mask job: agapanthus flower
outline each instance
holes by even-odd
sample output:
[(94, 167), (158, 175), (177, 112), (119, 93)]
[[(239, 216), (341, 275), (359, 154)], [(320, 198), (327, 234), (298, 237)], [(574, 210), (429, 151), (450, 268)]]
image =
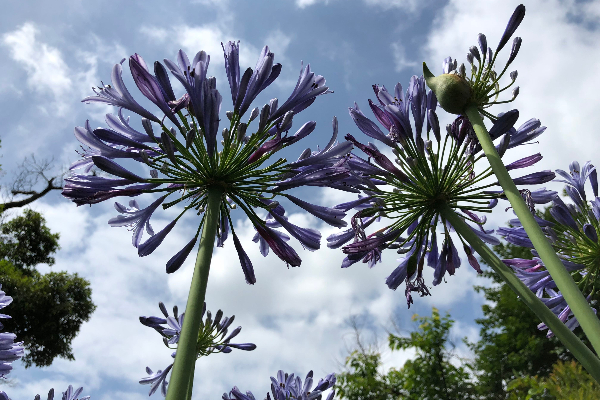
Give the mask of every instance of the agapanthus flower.
[[(89, 400), (90, 396), (81, 397), (81, 398), (77, 397), (83, 392), (83, 387), (79, 387), (78, 389), (74, 390), (73, 386), (69, 384), (69, 386), (65, 392), (62, 392), (62, 400)], [(51, 389), (48, 394), (47, 400), (54, 400), (54, 389)], [(40, 400), (40, 394), (36, 395), (34, 400)]]
[[(222, 97), (216, 87), (216, 78), (207, 76), (210, 56), (203, 51), (198, 52), (191, 63), (183, 50), (178, 52), (177, 61), (154, 62), (154, 74), (140, 55), (135, 54), (128, 59), (133, 79), (141, 93), (160, 109), (164, 116), (159, 117), (139, 105), (126, 88), (122, 78), (122, 61), (113, 67), (112, 84), (95, 90), (96, 96), (86, 97), (83, 102), (99, 102), (119, 107), (118, 115), (106, 114), (107, 128), (92, 129), (88, 120), (84, 126), (75, 128), (76, 137), (83, 144), (82, 159), (71, 166), (72, 173), (65, 180), (63, 195), (79, 205), (97, 203), (120, 196), (133, 197), (146, 193), (156, 193), (160, 196), (147, 207), (132, 199), (127, 206), (117, 202), (114, 206), (120, 214), (108, 222), (112, 226), (127, 226), (133, 230), (133, 243), (141, 257), (149, 255), (160, 245), (186, 211), (193, 210), (200, 218), (197, 230), (188, 243), (168, 261), (167, 273), (178, 270), (195, 246), (205, 220), (205, 210), (210, 189), (221, 192), (221, 203), (216, 246), (222, 246), (228, 237), (232, 236), (247, 283), (253, 284), (256, 280), (252, 263), (242, 247), (233, 227), (231, 210), (238, 208), (246, 214), (261, 237), (261, 244), (270, 247), (274, 253), (289, 265), (299, 266), (301, 261), (294, 249), (279, 238), (281, 228), (300, 241), (305, 248), (316, 251), (320, 245), (320, 232), (290, 224), (278, 200), (285, 197), (322, 220), (336, 227), (344, 226), (344, 212), (309, 203), (282, 192), (302, 186), (325, 186), (351, 190), (353, 176), (346, 167), (339, 164), (352, 148), (352, 143), (336, 141), (338, 122), (334, 119), (333, 137), (323, 150), (315, 152), (306, 149), (296, 162), (289, 163), (284, 159), (269, 163), (269, 159), (278, 151), (299, 141), (314, 131), (316, 124), (313, 120), (303, 124), (294, 134), (290, 134), (294, 118), (320, 95), (330, 93), (323, 77), (311, 71), (310, 65), (302, 66), (296, 86), (288, 99), (280, 105), (277, 98), (260, 108), (251, 109), (248, 120), (241, 121), (255, 98), (276, 79), (282, 66), (274, 63), (274, 54), (265, 46), (254, 69), (248, 68), (240, 74), (239, 43), (229, 42), (223, 46), (226, 70), (234, 109), (225, 113), (229, 123), (222, 131), (222, 140), (218, 141)], [(173, 221), (156, 233), (150, 224), (151, 216), (161, 207), (166, 209), (180, 204), (184, 208)], [(142, 130), (135, 128), (123, 114), (124, 109), (142, 116)], [(182, 97), (176, 99), (167, 70), (179, 81), (186, 91)], [(259, 217), (259, 208), (269, 217), (275, 206), (279, 210), (274, 218), (283, 224), (267, 226), (265, 218)], [(90, 172), (94, 167), (108, 175)], [(131, 161), (137, 162), (142, 166), (135, 168)], [(144, 240), (144, 229), (150, 237)]]
[[(569, 167), (569, 172), (559, 169), (555, 171), (562, 179), (557, 179), (558, 182), (566, 183), (565, 192), (573, 203), (567, 205), (558, 195), (554, 195), (548, 214), (543, 218), (536, 215), (536, 220), (546, 235), (563, 264), (587, 299), (595, 305), (600, 298), (600, 244), (597, 236), (600, 231), (600, 197), (598, 197), (598, 182), (596, 168), (589, 162), (582, 166), (575, 160)], [(573, 331), (579, 324), (546, 268), (533, 249), (534, 259), (508, 259), (503, 261), (513, 269), (518, 277)], [(511, 219), (508, 227), (500, 228), (498, 232), (509, 243), (519, 246), (533, 248), (531, 241), (518, 219)], [(594, 199), (588, 201), (585, 190), (585, 184), (589, 180)], [(545, 324), (539, 324), (538, 329), (548, 329)], [(550, 330), (547, 337), (554, 335)]]
[(521, 37), (515, 37), (508, 60), (502, 67), (501, 71), (497, 72), (496, 59), (499, 53), (505, 46), (523, 20), (525, 13), (525, 6), (521, 4), (515, 9), (495, 50), (488, 46), (486, 36), (480, 32), (478, 39), (478, 46), (471, 46), (466, 57), (470, 67), (470, 75), (464, 65), (457, 66), (457, 61), (449, 57), (444, 60), (443, 74), (434, 77), (424, 62), (424, 72), (427, 84), (436, 94), (441, 107), (452, 114), (464, 114), (465, 108), (469, 105), (475, 105), (482, 114), (494, 121), (497, 117), (484, 109), (496, 104), (508, 103), (514, 100), (519, 94), (519, 87), (513, 88), (510, 100), (498, 100), (500, 94), (511, 88), (515, 83), (518, 74), (516, 70), (509, 73), (510, 82), (501, 88), (500, 81), (518, 54), (522, 41)]
[[(223, 312), (219, 309), (213, 318), (211, 312), (206, 310), (205, 302), (200, 319), (206, 314), (206, 320), (201, 322), (196, 345), (196, 357), (206, 356), (215, 353), (230, 353), (233, 348), (248, 351), (254, 350), (257, 346), (252, 343), (230, 343), (240, 332), (242, 328), (239, 326), (226, 335), (236, 316), (224, 317)], [(158, 306), (165, 318), (153, 316), (148, 317), (140, 316), (140, 321), (143, 325), (153, 328), (163, 337), (163, 343), (172, 350), (178, 348), (170, 346), (178, 343), (185, 313), (178, 315), (178, 306), (173, 306), (173, 316), (170, 317), (164, 304), (160, 301)], [(154, 372), (146, 366), (147, 377), (140, 379), (139, 384), (151, 384), (149, 395), (153, 395), (160, 386), (162, 396), (166, 396), (168, 384), (167, 377), (173, 366), (173, 362), (164, 369)], [(170, 355), (175, 359), (176, 351)]]
[[(388, 287), (394, 290), (406, 281), (405, 293), (409, 308), (413, 301), (411, 292), (417, 292), (422, 296), (430, 294), (422, 275), (425, 263), (434, 269), (433, 285), (439, 285), (446, 273), (453, 275), (462, 263), (456, 246), (462, 245), (469, 263), (477, 272), (481, 272), (472, 247), (458, 234), (459, 243), (449, 234), (455, 230), (442, 214), (441, 208), (447, 206), (454, 210), (465, 220), (480, 239), (490, 244), (498, 244), (499, 240), (484, 228), (486, 217), (478, 214), (491, 212), (502, 192), (489, 190), (497, 185), (487, 164), (480, 168), (480, 160), (485, 159), (468, 119), (461, 116), (448, 126), (442, 138), (436, 111), (437, 102), (433, 91), (426, 92), (424, 77), (413, 76), (405, 94), (399, 83), (392, 94), (383, 86), (373, 85), (378, 104), (369, 100), (370, 108), (384, 130), (364, 115), (357, 105), (350, 109), (350, 114), (359, 129), (368, 136), (391, 148), (389, 152), (380, 150), (374, 143), (364, 144), (350, 134), (345, 137), (364, 153), (366, 158), (352, 153), (346, 164), (362, 182), (355, 187), (362, 189), (364, 195), (355, 201), (338, 205), (336, 209), (348, 211), (352, 208), (359, 210), (352, 218), (352, 228), (332, 235), (327, 239), (331, 248), (342, 247), (347, 256), (342, 264), (344, 268), (361, 261), (372, 267), (381, 260), (383, 250), (387, 248), (395, 249), (404, 256), (399, 265), (386, 280)], [(528, 122), (517, 130), (513, 128), (518, 116), (517, 110), (500, 115), (492, 129), (497, 136), (502, 155), (510, 148), (522, 143), (511, 143), (511, 133), (539, 128), (539, 123)], [(546, 171), (514, 179), (527, 184), (547, 182), (555, 177), (554, 173)], [(531, 166), (541, 159), (541, 155), (537, 154), (512, 163), (512, 170)], [(385, 217), (387, 222), (382, 229), (380, 221), (372, 235), (365, 232), (368, 226)], [(395, 160), (390, 159), (386, 154), (394, 154)], [(437, 233), (441, 227), (442, 235), (439, 239)]]
[[(271, 377), (271, 393), (267, 393), (266, 400), (271, 400), (271, 394), (274, 400), (321, 400), (324, 392), (333, 387), (336, 381), (335, 374), (331, 373), (324, 378), (320, 379), (314, 388), (312, 387), (313, 383), (313, 371), (309, 371), (303, 383), (301, 377), (286, 373), (279, 369), (277, 377)], [(243, 394), (235, 385), (229, 394), (223, 393), (222, 400), (255, 400), (254, 395), (249, 391)], [(335, 390), (331, 390), (325, 400), (332, 400), (335, 394)]]
[[(12, 371), (12, 362), (13, 362), (23, 357), (24, 351), (23, 342), (15, 342), (16, 336), (14, 333), (0, 332), (0, 378), (4, 378)], [(0, 284), (0, 309), (4, 308), (13, 302), (12, 296), (6, 296), (5, 292), (1, 290), (3, 284)], [(8, 315), (0, 314), (0, 318), (12, 318)], [(0, 324), (0, 329), (4, 328), (2, 324)]]

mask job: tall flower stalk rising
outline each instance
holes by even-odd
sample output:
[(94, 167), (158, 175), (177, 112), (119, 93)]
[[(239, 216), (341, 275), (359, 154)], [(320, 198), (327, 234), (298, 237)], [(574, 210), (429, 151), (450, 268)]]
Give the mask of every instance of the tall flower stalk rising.
[[(569, 167), (569, 172), (560, 169), (555, 171), (561, 178), (556, 181), (567, 183), (564, 190), (573, 203), (566, 205), (557, 194), (553, 199), (548, 219), (536, 218), (565, 267), (570, 273), (580, 290), (585, 295), (587, 300), (596, 304), (600, 298), (600, 244), (597, 236), (600, 231), (600, 197), (598, 197), (598, 182), (596, 168), (589, 162), (582, 166), (575, 160)], [(502, 261), (512, 268), (518, 277), (572, 330), (580, 325), (542, 261), (533, 249), (534, 258), (530, 260), (517, 258)], [(511, 244), (532, 248), (532, 243), (518, 219), (510, 220), (511, 227), (500, 228), (498, 232)], [(585, 184), (589, 179), (594, 199), (588, 201), (585, 191)], [(543, 323), (537, 327), (542, 330), (549, 328)], [(554, 336), (553, 332), (549, 329), (547, 337)]]
[[(483, 227), (487, 218), (480, 213), (488, 213), (497, 203), (500, 195), (490, 189), (497, 185), (489, 167), (479, 165), (484, 157), (468, 122), (462, 116), (448, 126), (442, 138), (436, 111), (437, 100), (432, 91), (426, 92), (424, 77), (413, 76), (405, 94), (401, 84), (397, 84), (392, 95), (384, 86), (373, 86), (377, 104), (369, 99), (369, 105), (378, 122), (384, 126), (386, 134), (355, 105), (349, 112), (359, 130), (389, 148), (390, 152), (380, 151), (373, 143), (363, 144), (350, 134), (346, 136), (366, 157), (352, 153), (347, 164), (362, 181), (363, 196), (356, 201), (340, 204), (334, 208), (347, 211), (353, 208), (360, 210), (352, 217), (352, 228), (328, 238), (330, 248), (342, 247), (347, 256), (341, 267), (346, 267), (361, 261), (372, 267), (380, 260), (383, 249), (394, 249), (405, 257), (385, 281), (389, 288), (395, 290), (405, 281), (405, 291), (408, 307), (413, 303), (412, 292), (417, 292), (422, 296), (431, 294), (423, 278), (423, 269), (425, 264), (434, 269), (433, 286), (441, 283), (446, 273), (452, 276), (461, 264), (457, 246), (463, 247), (471, 266), (477, 271), (481, 271), (472, 246), (448, 219), (448, 208), (459, 213), (461, 220), (469, 222), (470, 231), (489, 244), (498, 244), (499, 240)], [(519, 113), (511, 112), (502, 116), (495, 127), (504, 138), (500, 145), (502, 153), (524, 142), (530, 126), (540, 126), (539, 121), (533, 119), (515, 131), (513, 126)], [(542, 184), (554, 178), (554, 172), (543, 171), (516, 178), (524, 184)], [(513, 170), (532, 166), (542, 158), (539, 153), (511, 163)], [(551, 200), (544, 188), (529, 194), (533, 202), (543, 203)], [(379, 226), (369, 235), (364, 231), (379, 218), (384, 219), (384, 227)], [(454, 241), (450, 233), (456, 230), (459, 242)], [(394, 154), (396, 160), (389, 159), (384, 153)]]
[[(188, 317), (184, 325), (167, 398), (180, 400), (185, 397), (195, 358), (194, 345), (199, 327), (214, 242), (220, 247), (231, 235), (246, 279), (250, 285), (256, 281), (253, 265), (233, 228), (232, 209), (240, 209), (254, 225), (262, 254), (266, 256), (269, 249), (290, 266), (299, 266), (302, 260), (287, 242), (289, 236), (277, 228), (282, 228), (310, 251), (320, 248), (320, 233), (312, 229), (299, 227), (288, 221), (279, 199), (285, 198), (333, 226), (343, 227), (344, 212), (311, 204), (284, 192), (289, 189), (305, 186), (327, 186), (345, 188), (354, 184), (351, 172), (340, 163), (353, 147), (349, 142), (336, 143), (337, 122), (334, 118), (333, 137), (324, 149), (315, 153), (306, 149), (294, 163), (281, 158), (268, 162), (276, 152), (299, 141), (314, 131), (316, 123), (310, 120), (290, 135), (294, 118), (319, 96), (330, 92), (323, 77), (312, 72), (309, 64), (302, 68), (296, 86), (287, 100), (280, 105), (276, 97), (261, 108), (251, 108), (253, 100), (279, 76), (282, 65), (274, 63), (274, 55), (265, 45), (254, 69), (248, 68), (241, 74), (239, 62), (239, 43), (229, 42), (223, 46), (226, 70), (233, 106), (224, 119), (220, 116), (222, 97), (216, 87), (216, 79), (207, 75), (210, 56), (203, 51), (197, 52), (191, 63), (184, 51), (177, 52), (177, 63), (164, 59), (165, 66), (156, 61), (153, 75), (140, 55), (134, 54), (128, 60), (133, 79), (141, 93), (161, 110), (163, 116), (159, 117), (142, 107), (123, 84), (121, 63), (114, 65), (111, 84), (95, 89), (96, 96), (86, 97), (83, 102), (99, 102), (120, 107), (117, 115), (106, 115), (107, 128), (91, 129), (89, 122), (75, 129), (75, 135), (84, 146), (81, 160), (72, 165), (71, 170), (80, 170), (67, 177), (63, 195), (79, 205), (97, 203), (119, 196), (135, 197), (145, 193), (154, 193), (159, 197), (143, 209), (134, 198), (128, 205), (114, 203), (119, 215), (108, 222), (113, 226), (129, 226), (133, 231), (133, 244), (142, 258), (153, 252), (188, 210), (199, 216), (198, 227), (187, 244), (168, 261), (166, 269), (169, 274), (179, 269), (201, 235), (191, 292), (186, 308)], [(174, 220), (155, 234), (149, 219), (159, 207), (166, 209), (176, 205), (183, 208)], [(122, 113), (124, 109), (140, 115), (143, 130), (136, 129)], [(167, 70), (179, 81), (186, 91), (181, 97), (176, 98)], [(110, 176), (98, 176), (89, 172), (94, 167)], [(228, 122), (218, 139), (220, 120)], [(142, 242), (143, 230), (151, 236)]]
[(444, 74), (435, 77), (423, 63), (424, 74), (427, 84), (435, 93), (442, 108), (451, 113), (460, 115), (468, 119), (473, 128), (480, 146), (487, 157), (493, 172), (496, 176), (506, 197), (510, 203), (536, 250), (597, 353), (600, 353), (600, 322), (573, 280), (570, 273), (564, 266), (535, 220), (531, 209), (511, 178), (494, 145), (492, 131), (488, 132), (483, 121), (484, 116), (497, 123), (499, 118), (487, 110), (494, 105), (513, 101), (519, 93), (519, 87), (513, 88), (511, 99), (498, 101), (499, 95), (513, 85), (518, 75), (516, 70), (509, 74), (510, 83), (501, 85), (501, 80), (520, 50), (522, 40), (518, 36), (514, 39), (508, 60), (499, 73), (495, 71), (498, 54), (505, 46), (525, 17), (525, 7), (521, 4), (515, 10), (494, 52), (488, 47), (486, 36), (480, 33), (478, 40), (478, 47), (472, 45), (466, 58), (471, 65), (471, 73), (469, 78), (463, 63), (457, 69), (456, 62), (446, 63), (450, 68), (445, 69)]

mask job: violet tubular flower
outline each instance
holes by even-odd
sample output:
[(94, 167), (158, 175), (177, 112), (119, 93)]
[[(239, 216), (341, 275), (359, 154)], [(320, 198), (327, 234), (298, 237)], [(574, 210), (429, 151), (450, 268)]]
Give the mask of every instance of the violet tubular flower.
[[(222, 311), (218, 310), (214, 316), (206, 308), (206, 303), (204, 303), (200, 320), (206, 315), (206, 319), (200, 323), (200, 327), (197, 337), (195, 350), (197, 358), (216, 353), (230, 353), (233, 348), (252, 352), (257, 346), (252, 343), (230, 343), (241, 331), (241, 325), (230, 332), (229, 330), (236, 316), (224, 317)], [(184, 320), (185, 313), (178, 314), (178, 306), (173, 306), (173, 315), (170, 316), (164, 304), (159, 301), (159, 308), (164, 317), (152, 316), (148, 317), (140, 316), (139, 320), (144, 325), (154, 329), (162, 336), (164, 345), (170, 349), (177, 350), (177, 345), (179, 341)], [(146, 366), (147, 377), (142, 378), (138, 383), (150, 385), (149, 395), (154, 394), (160, 386), (162, 395), (166, 396), (168, 385), (167, 376), (173, 367), (172, 363), (164, 369), (155, 372)], [(171, 355), (175, 358), (176, 350)]]
[[(289, 374), (279, 369), (276, 377), (271, 377), (271, 392), (266, 395), (265, 400), (322, 400), (325, 391), (331, 390), (327, 395), (326, 400), (332, 400), (336, 391), (332, 389), (336, 383), (336, 379), (335, 374), (331, 373), (324, 378), (321, 378), (313, 388), (313, 371), (309, 372), (304, 380), (294, 374)], [(255, 400), (255, 396), (249, 390), (245, 393), (241, 392), (235, 385), (229, 393), (223, 393), (222, 400)]]
[[(4, 378), (12, 371), (12, 362), (13, 362), (23, 357), (24, 351), (23, 342), (15, 342), (16, 336), (14, 333), (0, 332), (0, 378)], [(0, 310), (6, 307), (13, 302), (12, 296), (6, 296), (5, 292), (1, 290), (2, 285), (0, 282)], [(8, 315), (4, 314), (0, 314), (0, 318), (12, 318)], [(4, 327), (0, 322), (0, 330)]]
[[(566, 269), (571, 275), (580, 290), (590, 303), (595, 304), (600, 300), (600, 245), (597, 234), (600, 230), (600, 214), (596, 211), (600, 202), (598, 195), (597, 173), (595, 168), (589, 161), (582, 166), (576, 161), (569, 165), (569, 172), (560, 169), (555, 172), (562, 178), (555, 181), (566, 183), (565, 192), (573, 203), (567, 204), (555, 193), (550, 207), (544, 218), (536, 217), (536, 221), (544, 232)], [(509, 259), (502, 261), (514, 270), (516, 275), (573, 331), (579, 324), (577, 320), (545, 266), (543, 261), (538, 257), (528, 236), (518, 219), (511, 219), (510, 227), (500, 228), (498, 232), (508, 242), (514, 245), (532, 248), (533, 260)], [(589, 181), (594, 200), (587, 201), (585, 185)], [(538, 329), (548, 329), (545, 324), (540, 324)], [(550, 337), (554, 334), (549, 330), (547, 336)]]
[[(282, 192), (305, 185), (335, 187), (345, 190), (354, 184), (348, 167), (339, 165), (353, 148), (350, 142), (337, 143), (337, 124), (335, 120), (332, 138), (323, 151), (307, 154), (293, 164), (284, 159), (268, 162), (274, 154), (307, 136), (315, 130), (315, 121), (306, 122), (295, 134), (288, 134), (297, 115), (323, 94), (330, 93), (323, 77), (312, 72), (309, 65), (303, 66), (296, 86), (287, 100), (279, 106), (276, 98), (260, 109), (253, 109), (248, 121), (242, 122), (242, 118), (255, 98), (275, 80), (281, 71), (281, 65), (274, 63), (274, 54), (265, 46), (254, 69), (248, 68), (242, 75), (239, 63), (239, 42), (229, 42), (223, 46), (226, 72), (230, 86), (233, 110), (226, 113), (228, 124), (222, 131), (222, 140), (218, 143), (218, 136), (222, 97), (217, 89), (215, 78), (207, 75), (211, 56), (200, 50), (191, 62), (183, 51), (178, 52), (176, 61), (155, 62), (153, 75), (139, 53), (129, 57), (129, 65), (134, 81), (142, 94), (158, 107), (164, 117), (157, 116), (139, 105), (125, 86), (122, 77), (122, 62), (113, 67), (112, 84), (95, 91), (97, 95), (85, 98), (84, 102), (100, 102), (119, 107), (117, 116), (110, 114), (106, 116), (107, 128), (91, 128), (89, 122), (75, 129), (76, 137), (83, 144), (82, 159), (73, 164), (62, 194), (78, 205), (94, 204), (117, 197), (134, 197), (147, 193), (156, 193), (161, 196), (147, 206), (132, 200), (128, 207), (114, 203), (120, 215), (108, 221), (111, 226), (129, 226), (133, 231), (132, 241), (140, 256), (147, 256), (154, 251), (187, 211), (195, 212), (199, 217), (198, 228), (185, 246), (167, 262), (167, 272), (172, 273), (179, 269), (195, 246), (206, 220), (209, 192), (214, 190), (220, 193), (219, 226), (229, 226), (246, 280), (250, 285), (256, 281), (253, 265), (237, 238), (232, 221), (232, 209), (238, 209), (245, 213), (269, 246), (275, 246), (274, 253), (289, 265), (298, 266), (302, 262), (295, 252), (280, 242), (266, 229), (265, 220), (259, 217), (256, 208), (269, 212), (269, 206), (262, 200), (287, 197), (299, 206), (333, 226), (343, 227), (344, 212), (305, 202)], [(287, 224), (279, 227), (286, 230), (306, 247), (312, 250), (319, 248), (320, 233)], [(161, 207), (165, 209), (178, 205), (181, 211), (165, 228), (155, 233), (150, 224), (150, 217)], [(123, 114), (123, 108), (142, 116), (142, 129), (135, 128)], [(167, 71), (179, 81), (185, 90), (184, 97), (176, 99)], [(228, 236), (218, 233), (218, 246), (222, 246)], [(102, 176), (96, 176), (92, 168), (103, 171)], [(142, 241), (144, 227), (149, 237)], [(258, 125), (252, 130), (252, 121), (256, 119)]]
[[(395, 291), (405, 281), (407, 304), (412, 305), (412, 291), (424, 296), (430, 294), (423, 278), (424, 265), (434, 268), (434, 286), (442, 282), (446, 273), (452, 276), (461, 264), (457, 249), (460, 244), (467, 253), (469, 263), (477, 272), (481, 270), (471, 247), (458, 231), (458, 242), (449, 235), (454, 229), (442, 212), (443, 206), (455, 210), (481, 240), (490, 244), (498, 244), (499, 240), (492, 235), (493, 231), (483, 229), (486, 219), (477, 213), (489, 213), (503, 192), (489, 190), (496, 185), (490, 168), (485, 165), (476, 172), (475, 164), (486, 161), (471, 126), (466, 118), (459, 116), (446, 130), (446, 135), (442, 137), (436, 111), (436, 98), (432, 91), (426, 92), (424, 77), (413, 76), (406, 93), (398, 83), (392, 93), (382, 86), (372, 86), (379, 104), (369, 100), (370, 107), (383, 129), (367, 118), (356, 105), (350, 109), (350, 114), (360, 131), (389, 147), (395, 158), (394, 162), (372, 143), (365, 145), (349, 133), (345, 138), (367, 155), (366, 161), (352, 153), (347, 163), (353, 174), (361, 182), (354, 188), (360, 188), (365, 196), (353, 202), (341, 204), (334, 208), (347, 211), (354, 207), (358, 212), (352, 217), (352, 229), (328, 237), (328, 246), (333, 248), (342, 247), (347, 256), (342, 265), (343, 269), (360, 261), (372, 267), (381, 259), (383, 250), (390, 248), (403, 255), (398, 266), (386, 280), (387, 286)], [(496, 130), (502, 134), (513, 129), (519, 114), (515, 110), (497, 121)], [(522, 179), (524, 184), (542, 183), (554, 178), (554, 172), (533, 173)], [(530, 167), (542, 158), (537, 154), (526, 159), (515, 161), (512, 170)], [(366, 234), (366, 229), (377, 218), (388, 222), (371, 234)], [(436, 236), (441, 227), (441, 238)], [(504, 151), (510, 147), (507, 140)]]

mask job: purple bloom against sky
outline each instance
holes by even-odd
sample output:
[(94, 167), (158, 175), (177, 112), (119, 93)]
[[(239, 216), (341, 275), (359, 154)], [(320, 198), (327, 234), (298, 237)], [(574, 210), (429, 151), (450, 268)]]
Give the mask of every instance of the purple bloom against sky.
[[(114, 206), (120, 214), (108, 222), (112, 226), (127, 226), (133, 230), (132, 242), (141, 257), (151, 254), (163, 241), (186, 211), (191, 210), (199, 216), (198, 229), (192, 234), (189, 242), (167, 262), (167, 272), (171, 273), (179, 269), (195, 246), (204, 223), (210, 187), (222, 191), (217, 246), (222, 246), (228, 237), (232, 235), (247, 283), (256, 283), (253, 265), (234, 231), (231, 212), (236, 208), (245, 213), (259, 233), (261, 246), (269, 246), (287, 265), (298, 266), (301, 262), (296, 252), (280, 239), (279, 227), (300, 241), (305, 248), (315, 250), (320, 247), (320, 232), (296, 226), (283, 219), (278, 226), (268, 226), (255, 209), (262, 209), (269, 214), (272, 203), (263, 200), (288, 197), (292, 202), (333, 226), (343, 227), (345, 212), (309, 203), (284, 193), (288, 189), (304, 186), (330, 187), (348, 190), (362, 181), (354, 176), (344, 162), (352, 148), (352, 142), (337, 143), (337, 122), (334, 118), (332, 138), (322, 150), (316, 152), (304, 151), (296, 162), (288, 163), (283, 159), (270, 163), (266, 162), (277, 152), (299, 141), (315, 130), (316, 122), (306, 122), (293, 134), (289, 134), (296, 116), (315, 101), (317, 97), (330, 92), (323, 77), (311, 71), (310, 65), (302, 66), (296, 86), (288, 99), (279, 106), (279, 101), (274, 99), (260, 109), (255, 106), (247, 120), (241, 120), (255, 98), (278, 77), (282, 67), (274, 62), (274, 55), (266, 45), (259, 56), (256, 66), (241, 73), (239, 62), (239, 42), (229, 42), (223, 45), (226, 72), (230, 88), (233, 110), (225, 113), (227, 119), (220, 116), (222, 97), (216, 86), (216, 79), (207, 75), (211, 56), (200, 50), (191, 61), (181, 49), (175, 61), (154, 62), (154, 75), (137, 52), (129, 58), (129, 66), (135, 83), (142, 94), (158, 107), (164, 116), (158, 116), (139, 105), (125, 86), (122, 77), (122, 61), (113, 68), (112, 84), (95, 90), (96, 96), (86, 97), (83, 102), (99, 102), (119, 107), (117, 116), (110, 114), (106, 116), (107, 128), (92, 129), (88, 121), (81, 127), (75, 128), (76, 137), (84, 146), (81, 160), (73, 163), (62, 194), (78, 205), (97, 203), (117, 197), (135, 197), (145, 193), (156, 193), (160, 196), (149, 205), (141, 205), (135, 200), (131, 200), (128, 207), (118, 202)], [(163, 209), (178, 206), (178, 215), (162, 229), (155, 232), (149, 220), (161, 205)], [(179, 81), (185, 90), (184, 96), (176, 100), (167, 70)], [(141, 128), (136, 128), (123, 113), (124, 108), (141, 116)], [(217, 139), (220, 121), (229, 122), (222, 132), (222, 141)], [(150, 237), (143, 240), (144, 229)], [(250, 129), (253, 120), (258, 125)]]
[[(300, 377), (293, 374), (283, 373), (285, 371), (279, 370), (276, 377), (271, 377), (271, 392), (266, 394), (266, 399), (271, 400), (271, 395), (273, 400), (306, 400), (321, 399), (324, 392), (330, 389), (335, 385), (336, 379), (335, 374), (331, 373), (324, 378), (321, 378), (313, 388), (313, 371), (309, 372), (303, 382)], [(223, 393), (222, 400), (255, 400), (255, 396), (249, 391), (244, 394), (235, 385), (229, 394)], [(332, 400), (336, 391), (332, 389), (327, 395), (326, 400)]]
[[(357, 212), (352, 218), (352, 229), (328, 237), (329, 247), (337, 248), (344, 245), (343, 250), (347, 256), (342, 265), (343, 269), (360, 261), (372, 267), (381, 260), (382, 251), (387, 248), (396, 249), (401, 256), (398, 267), (386, 279), (387, 286), (394, 290), (406, 282), (405, 295), (409, 306), (413, 303), (412, 292), (417, 292), (422, 296), (430, 294), (422, 276), (424, 264), (434, 269), (434, 286), (442, 282), (446, 273), (452, 276), (461, 264), (457, 246), (450, 234), (454, 230), (439, 211), (439, 206), (445, 204), (456, 210), (480, 239), (490, 244), (498, 244), (499, 240), (483, 228), (487, 218), (481, 217), (476, 213), (489, 212), (503, 192), (488, 190), (496, 185), (489, 167), (475, 173), (475, 164), (484, 158), (474, 131), (467, 118), (460, 116), (447, 127), (445, 138), (441, 135), (434, 92), (426, 90), (424, 77), (413, 76), (405, 94), (400, 83), (395, 86), (393, 94), (383, 86), (373, 86), (377, 102), (369, 100), (370, 108), (383, 129), (364, 115), (356, 104), (348, 110), (359, 131), (378, 142), (365, 144), (349, 133), (345, 138), (367, 155), (366, 160), (353, 153), (345, 163), (359, 182), (355, 187), (362, 190), (364, 196), (353, 202), (341, 204), (334, 208), (347, 211), (354, 207)], [(499, 152), (503, 155), (510, 146), (510, 133), (518, 118), (518, 111), (514, 110), (499, 116), (491, 130), (498, 141)], [(517, 184), (536, 184), (547, 182), (556, 176), (552, 171), (535, 172), (515, 180)], [(535, 154), (510, 164), (513, 170), (532, 166), (541, 159), (541, 154)], [(471, 266), (477, 271), (482, 272), (473, 250), (459, 234)], [(389, 222), (383, 229), (379, 225), (374, 233), (367, 234), (366, 229), (376, 217)], [(437, 237), (437, 230), (442, 228), (441, 239)], [(388, 151), (377, 148), (382, 144), (387, 147)], [(447, 68), (451, 68), (451, 60), (446, 60)], [(533, 130), (539, 125), (529, 124)], [(530, 197), (531, 191), (522, 192)], [(393, 154), (394, 160), (385, 154)]]
[[(197, 358), (215, 353), (230, 353), (234, 348), (240, 350), (251, 351), (255, 349), (256, 345), (252, 343), (230, 343), (241, 331), (241, 325), (229, 332), (229, 330), (236, 316), (224, 317), (222, 311), (218, 310), (214, 316), (206, 308), (205, 302), (200, 319), (206, 315), (206, 319), (201, 322), (196, 346)], [(177, 306), (173, 306), (173, 315), (170, 316), (164, 304), (160, 301), (159, 308), (164, 317), (152, 316), (148, 317), (140, 316), (139, 320), (143, 325), (153, 328), (162, 336), (164, 345), (170, 349), (178, 349), (174, 346), (178, 344), (185, 313), (179, 315)], [(167, 377), (172, 368), (172, 363), (164, 369), (155, 372), (146, 366), (147, 377), (142, 378), (138, 383), (151, 385), (149, 395), (154, 394), (160, 386), (162, 395), (166, 396), (168, 384)], [(171, 356), (175, 357), (176, 351)]]
[[(589, 161), (581, 168), (579, 163), (575, 161), (569, 165), (569, 173), (562, 170), (555, 171), (562, 178), (555, 181), (566, 183), (565, 192), (573, 203), (567, 204), (555, 193), (547, 217), (536, 219), (565, 266), (587, 299), (595, 305), (600, 299), (599, 293), (600, 283), (597, 277), (600, 271), (600, 244), (597, 236), (600, 231), (600, 213), (597, 206), (600, 202), (598, 195), (597, 173), (595, 168)], [(518, 277), (573, 331), (579, 324), (546, 269), (542, 260), (536, 257), (532, 260), (513, 259), (502, 260), (513, 269)], [(500, 228), (498, 232), (508, 242), (514, 245), (534, 248), (518, 219), (510, 220), (511, 227)], [(589, 181), (593, 200), (587, 201), (585, 184)], [(540, 324), (539, 329), (548, 329), (546, 325)], [(548, 336), (554, 336), (550, 330)], [(537, 255), (533, 249), (532, 254)]]

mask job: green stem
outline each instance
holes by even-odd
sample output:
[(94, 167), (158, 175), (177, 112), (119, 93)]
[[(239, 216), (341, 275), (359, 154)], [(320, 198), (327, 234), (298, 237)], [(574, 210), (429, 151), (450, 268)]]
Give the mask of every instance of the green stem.
[(600, 321), (558, 257), (524, 201), (497, 153), (494, 146), (476, 106), (471, 105), (466, 108), (466, 114), (470, 121), (492, 168), (506, 196), (544, 264), (596, 352), (600, 355)]
[(195, 367), (196, 363), (194, 362), (188, 385), (187, 392), (186, 400), (190, 400), (192, 399), (192, 395), (193, 383)]
[(472, 247), (482, 258), (507, 284), (519, 297), (548, 327), (590, 374), (600, 384), (600, 359), (559, 319), (496, 255), (472, 230), (461, 217), (456, 214), (447, 204), (440, 207), (439, 212)]
[(185, 312), (185, 317), (178, 345), (176, 356), (171, 374), (171, 380), (168, 387), (166, 400), (181, 400), (187, 397), (189, 384), (193, 377), (196, 355), (196, 345), (201, 319), (214, 244), (218, 223), (222, 192), (220, 188), (210, 187), (207, 194), (207, 205), (204, 225), (201, 237), (190, 290)]

